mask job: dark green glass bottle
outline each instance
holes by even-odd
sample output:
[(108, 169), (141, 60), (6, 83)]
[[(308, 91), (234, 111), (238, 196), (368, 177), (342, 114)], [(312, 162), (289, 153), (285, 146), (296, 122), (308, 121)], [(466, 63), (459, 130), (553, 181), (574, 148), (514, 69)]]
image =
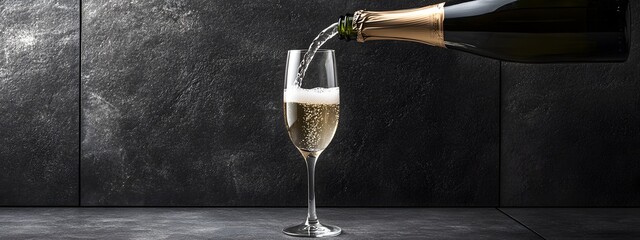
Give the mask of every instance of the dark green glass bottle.
[(449, 2), (413, 9), (390, 11), (358, 11), (351, 15), (340, 16), (338, 31), (340, 39), (362, 42), (373, 40), (391, 40), (412, 41), (469, 52), (474, 54), (507, 61), (535, 63), (556, 62), (618, 62), (627, 60), (629, 49), (629, 23), (628, 0), (474, 0)]

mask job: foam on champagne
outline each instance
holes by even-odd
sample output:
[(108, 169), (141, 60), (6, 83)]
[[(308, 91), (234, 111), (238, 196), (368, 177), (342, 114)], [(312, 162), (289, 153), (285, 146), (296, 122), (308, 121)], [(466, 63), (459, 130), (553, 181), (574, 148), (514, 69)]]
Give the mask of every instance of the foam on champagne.
[(306, 89), (295, 87), (291, 87), (284, 90), (284, 102), (292, 102), (312, 104), (339, 104), (340, 100), (339, 95), (339, 87), (327, 88), (320, 88)]

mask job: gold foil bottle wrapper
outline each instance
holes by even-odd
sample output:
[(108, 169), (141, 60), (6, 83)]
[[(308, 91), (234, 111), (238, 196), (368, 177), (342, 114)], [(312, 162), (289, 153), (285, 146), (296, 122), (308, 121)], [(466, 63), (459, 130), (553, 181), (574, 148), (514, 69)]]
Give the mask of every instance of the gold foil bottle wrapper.
[(353, 21), (353, 25), (358, 35), (357, 42), (363, 42), (371, 40), (391, 40), (410, 41), (417, 42), (439, 47), (445, 47), (443, 30), (444, 12), (444, 3), (442, 3), (419, 8), (390, 11), (372, 11), (360, 10), (354, 13)]

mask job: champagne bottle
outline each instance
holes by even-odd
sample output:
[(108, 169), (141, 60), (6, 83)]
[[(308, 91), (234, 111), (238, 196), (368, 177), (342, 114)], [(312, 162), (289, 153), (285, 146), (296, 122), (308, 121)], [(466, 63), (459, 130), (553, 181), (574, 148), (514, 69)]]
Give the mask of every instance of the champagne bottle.
[(340, 17), (338, 24), (338, 34), (340, 39), (362, 42), (373, 40), (397, 40), (418, 42), (434, 46), (459, 50), (500, 60), (531, 63), (560, 62), (618, 62), (627, 60), (629, 49), (629, 23), (628, 0), (474, 0), (468, 1), (447, 2), (419, 8), (391, 11), (370, 11), (362, 10)]

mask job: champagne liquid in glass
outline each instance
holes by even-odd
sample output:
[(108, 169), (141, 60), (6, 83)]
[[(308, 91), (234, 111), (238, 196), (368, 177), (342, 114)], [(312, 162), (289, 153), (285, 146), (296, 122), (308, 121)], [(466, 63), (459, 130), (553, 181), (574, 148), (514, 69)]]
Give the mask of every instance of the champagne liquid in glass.
[(285, 90), (284, 108), (286, 125), (290, 137), (295, 146), (301, 151), (311, 153), (322, 151), (329, 145), (335, 133), (339, 119), (339, 88), (326, 88), (304, 89), (294, 88)]
[(301, 87), (303, 78), (308, 67), (318, 49), (326, 42), (330, 39), (338, 34), (338, 23), (334, 23), (320, 32), (310, 45), (301, 62), (299, 66), (297, 76), (294, 82), (295, 86)]

